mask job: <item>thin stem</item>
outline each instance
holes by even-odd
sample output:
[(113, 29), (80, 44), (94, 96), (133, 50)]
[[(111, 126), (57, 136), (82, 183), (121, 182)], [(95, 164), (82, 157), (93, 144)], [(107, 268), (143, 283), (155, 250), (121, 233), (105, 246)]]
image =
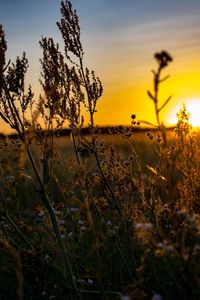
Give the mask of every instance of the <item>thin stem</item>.
[(114, 201), (115, 205), (121, 216), (125, 224), (126, 224), (126, 222), (123, 215), (122, 211), (117, 199), (116, 198), (112, 189), (110, 186), (110, 185), (101, 167), (96, 151), (93, 151), (97, 164), (98, 167), (102, 177), (104, 181), (106, 186), (110, 193)]
[[(27, 152), (36, 176), (41, 189), (41, 196), (43, 201), (46, 206), (51, 219), (52, 224), (60, 250), (62, 254), (64, 262), (65, 268), (65, 275), (66, 275), (68, 270), (72, 283), (73, 288), (77, 293), (78, 291), (78, 290), (74, 275), (72, 269), (68, 254), (61, 236), (61, 234), (56, 217), (52, 206), (50, 201), (43, 184), (36, 166), (31, 152), (29, 148), (27, 146)], [(67, 276), (66, 276), (66, 280), (67, 278)]]
[(18, 227), (13, 221), (7, 213), (1, 213), (10, 224), (15, 230), (21, 238), (26, 244), (28, 247), (32, 249), (34, 247), (31, 244), (24, 235)]
[(81, 73), (83, 77), (85, 87), (87, 95), (88, 102), (88, 106), (90, 114), (90, 119), (92, 131), (94, 128), (94, 119), (93, 115), (94, 113), (91, 106), (91, 100), (89, 94), (88, 86), (86, 81), (84, 69), (83, 65), (83, 61), (81, 57), (79, 59), (80, 63), (80, 67)]

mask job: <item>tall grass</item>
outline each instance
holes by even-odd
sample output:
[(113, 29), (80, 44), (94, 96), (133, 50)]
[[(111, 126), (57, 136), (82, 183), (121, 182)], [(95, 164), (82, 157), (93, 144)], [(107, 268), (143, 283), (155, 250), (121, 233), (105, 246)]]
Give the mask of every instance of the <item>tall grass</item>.
[[(185, 107), (178, 113), (178, 122), (174, 132), (169, 132), (160, 119), (160, 112), (170, 102), (170, 97), (160, 104), (159, 93), (160, 85), (168, 76), (161, 77), (165, 69), (173, 59), (165, 50), (155, 54), (157, 69), (153, 73), (153, 91), (147, 91), (154, 106), (157, 124), (140, 139), (135, 132), (135, 126), (139, 126), (136, 116), (131, 116), (130, 127), (121, 126), (107, 136), (102, 135), (100, 129), (95, 123), (95, 117), (98, 101), (103, 91), (100, 79), (84, 65), (84, 54), (81, 42), (79, 20), (69, 1), (61, 2), (61, 19), (57, 24), (64, 41), (64, 55), (52, 38), (42, 38), (40, 44), (43, 55), (41, 60), (42, 72), (40, 81), (45, 94), (36, 101), (31, 88), (25, 89), (25, 77), (28, 66), (28, 61), (25, 53), (13, 63), (6, 61), (7, 44), (2, 26), (0, 30), (0, 118), (17, 131), (17, 138), (3, 138), (0, 142), (0, 255), (0, 299), (153, 299), (200, 299), (200, 268), (199, 264), (200, 248), (200, 210), (199, 199), (200, 158), (197, 134), (190, 132), (189, 116)], [(81, 110), (86, 106), (89, 116), (89, 135), (83, 135), (84, 121)], [(58, 133), (62, 131), (66, 120), (71, 131), (70, 137), (57, 138)]]

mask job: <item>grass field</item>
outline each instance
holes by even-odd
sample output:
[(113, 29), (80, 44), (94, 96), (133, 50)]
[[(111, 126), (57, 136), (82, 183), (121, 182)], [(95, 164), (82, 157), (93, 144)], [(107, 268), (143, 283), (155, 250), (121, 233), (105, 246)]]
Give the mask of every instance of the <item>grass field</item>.
[[(199, 159), (198, 154), (191, 158), (198, 145), (199, 138), (193, 134), (184, 135), (169, 131), (169, 142), (167, 149), (162, 149), (162, 143), (155, 141), (159, 132), (152, 132), (154, 138), (150, 139), (147, 133), (141, 132), (125, 138), (121, 133), (99, 136), (96, 142), (99, 162), (95, 159), (94, 154), (79, 150), (80, 163), (78, 163), (74, 152), (72, 139), (68, 137), (55, 138), (54, 150), (56, 154), (49, 179), (44, 179), (59, 228), (62, 240), (65, 245), (81, 294), (77, 296), (69, 290), (70, 277), (66, 279), (62, 272), (63, 265), (52, 228), (48, 211), (42, 202), (37, 180), (32, 169), (23, 145), (19, 144), (18, 140), (6, 139), (1, 146), (1, 274), (0, 278), (1, 288), (1, 299), (14, 299), (26, 295), (27, 299), (55, 299), (81, 298), (85, 299), (123, 299), (123, 294), (133, 299), (153, 299), (157, 297), (165, 299), (191, 299), (198, 299), (199, 293), (198, 269), (199, 249), (199, 210), (198, 205)], [(31, 147), (38, 170), (42, 177), (45, 166), (40, 157), (40, 146)], [(90, 140), (90, 136), (84, 136), (84, 139)], [(184, 143), (180, 140), (184, 137)]]

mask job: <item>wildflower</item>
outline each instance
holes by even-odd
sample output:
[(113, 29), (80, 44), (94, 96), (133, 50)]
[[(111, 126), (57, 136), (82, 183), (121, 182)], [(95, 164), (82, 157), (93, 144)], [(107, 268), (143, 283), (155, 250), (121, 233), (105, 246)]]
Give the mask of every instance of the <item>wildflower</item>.
[(133, 115), (132, 113), (131, 118), (133, 121), (136, 117), (136, 115), (134, 114)]
[(151, 231), (153, 227), (151, 223), (144, 223), (143, 226), (144, 231)]
[(78, 283), (84, 284), (85, 282), (85, 280), (80, 278), (80, 279), (77, 280)]
[(13, 176), (8, 176), (4, 179), (9, 183), (13, 183), (15, 181), (15, 177)]
[(68, 235), (69, 238), (71, 239), (73, 236), (73, 232), (70, 232)]
[(195, 223), (195, 222), (197, 219), (197, 215), (195, 214), (191, 215), (189, 215), (187, 216), (187, 220), (191, 223)]
[(163, 68), (167, 66), (170, 61), (171, 63), (173, 59), (172, 58), (170, 55), (170, 54), (163, 50), (163, 51), (155, 53), (154, 58), (155, 56), (155, 58), (158, 62), (161, 68)]
[(128, 167), (130, 164), (131, 163), (127, 160), (123, 162), (123, 166), (126, 167)]
[(119, 168), (120, 167), (120, 163), (118, 162), (116, 162), (115, 165), (116, 168)]
[(94, 177), (98, 176), (100, 175), (96, 172), (91, 175)]
[(80, 209), (73, 207), (69, 209), (71, 210), (70, 211), (73, 213), (79, 212), (77, 211)]
[(132, 153), (129, 157), (129, 160), (132, 161), (133, 161), (135, 157)]
[(164, 243), (160, 242), (157, 244), (157, 247), (167, 252), (173, 252), (174, 251), (174, 247), (171, 245), (167, 243), (167, 241), (162, 242)]
[(93, 280), (92, 279), (88, 279), (87, 281), (88, 285), (93, 285)]
[(78, 220), (78, 225), (83, 225), (84, 223), (84, 221), (82, 220)]
[(106, 223), (106, 226), (111, 226), (112, 224), (112, 223), (109, 219)]
[(187, 215), (185, 209), (181, 209), (176, 212), (178, 216), (183, 217), (181, 218), (186, 218)]
[(142, 223), (137, 223), (135, 226), (136, 231), (137, 230), (142, 229), (143, 225)]
[(145, 134), (149, 137), (151, 134), (151, 132), (149, 131)]
[(44, 211), (40, 211), (38, 214), (38, 215), (41, 219), (45, 214), (45, 212)]
[(168, 204), (166, 204), (163, 206), (163, 210), (166, 212), (170, 212), (170, 210), (168, 206)]
[(56, 215), (60, 215), (62, 213), (60, 211), (56, 210), (54, 210), (54, 214)]
[(86, 230), (86, 227), (85, 226), (81, 226), (80, 229), (81, 233), (82, 232)]
[(121, 298), (121, 300), (131, 300), (131, 298), (130, 297), (126, 295), (122, 295)]
[(153, 292), (153, 296), (152, 296), (151, 300), (162, 300), (162, 298), (160, 294)]
[(64, 240), (65, 239), (65, 235), (63, 234), (61, 234), (61, 238)]
[(103, 147), (105, 145), (105, 141), (102, 139), (98, 141), (98, 145), (101, 147)]
[(200, 252), (200, 245), (198, 244), (197, 245), (196, 244), (194, 248), (199, 254)]
[(152, 230), (153, 229), (153, 225), (150, 223), (138, 223), (135, 225), (135, 229), (138, 230), (143, 230), (147, 232)]
[(16, 141), (16, 145), (17, 147), (21, 147), (22, 143), (21, 141), (17, 139)]
[(106, 160), (102, 160), (100, 164), (101, 166), (101, 167), (105, 165), (106, 164)]
[(45, 256), (45, 261), (48, 263), (52, 262), (51, 261), (51, 257), (48, 255)]
[(149, 130), (146, 134), (149, 139), (152, 140), (153, 138), (153, 136), (151, 132)]
[(162, 139), (161, 141), (161, 138), (159, 134), (157, 137), (157, 142), (160, 143), (161, 143)]

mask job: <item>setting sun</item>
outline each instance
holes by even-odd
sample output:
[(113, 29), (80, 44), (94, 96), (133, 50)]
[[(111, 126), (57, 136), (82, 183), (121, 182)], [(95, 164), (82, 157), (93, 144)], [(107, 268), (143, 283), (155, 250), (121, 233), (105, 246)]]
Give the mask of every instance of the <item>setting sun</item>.
[[(186, 106), (186, 108), (190, 115), (189, 122), (193, 127), (200, 127), (200, 98), (198, 99), (192, 99), (184, 102)], [(167, 118), (167, 123), (170, 124), (176, 124), (177, 122), (177, 115), (178, 111), (182, 108), (183, 104), (180, 104), (174, 108), (170, 114), (168, 120)]]

